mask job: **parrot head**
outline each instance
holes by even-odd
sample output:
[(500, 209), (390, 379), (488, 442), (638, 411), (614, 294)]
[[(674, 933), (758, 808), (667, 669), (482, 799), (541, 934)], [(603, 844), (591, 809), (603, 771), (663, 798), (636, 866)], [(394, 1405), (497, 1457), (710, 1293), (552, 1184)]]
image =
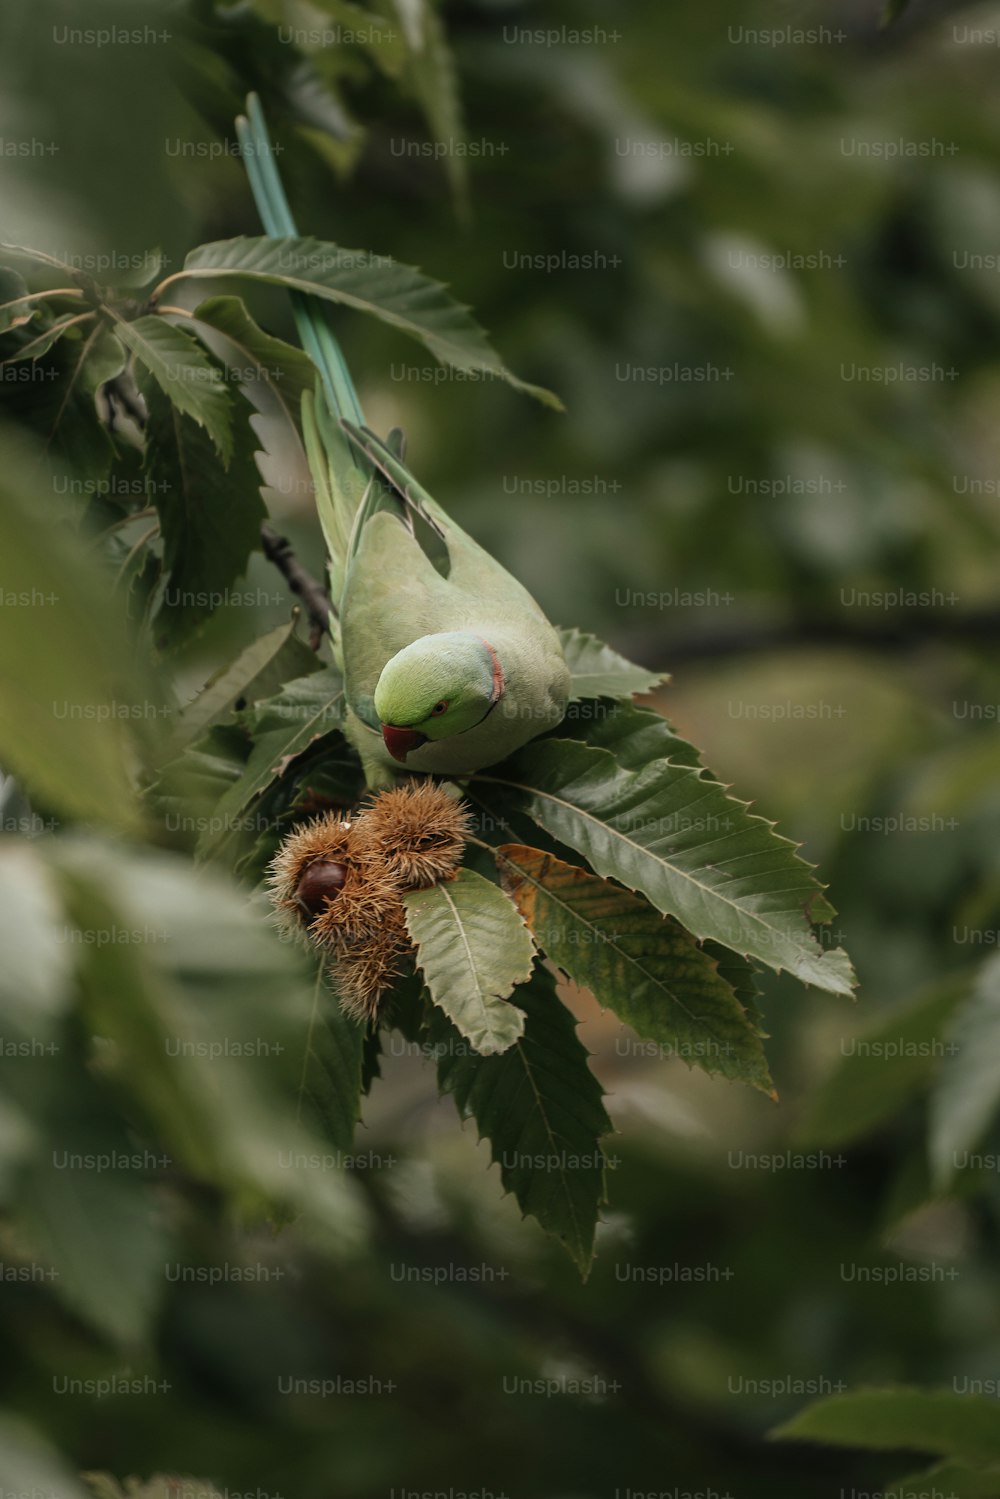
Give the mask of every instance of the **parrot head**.
[(407, 754), (429, 741), (447, 739), (475, 726), (494, 708), (505, 690), (504, 672), (495, 649), (484, 639), (471, 632), (459, 631), (425, 635), (398, 652), (384, 666), (374, 692), (374, 706), (382, 727), (382, 737), (388, 751), (398, 761), (405, 762)]

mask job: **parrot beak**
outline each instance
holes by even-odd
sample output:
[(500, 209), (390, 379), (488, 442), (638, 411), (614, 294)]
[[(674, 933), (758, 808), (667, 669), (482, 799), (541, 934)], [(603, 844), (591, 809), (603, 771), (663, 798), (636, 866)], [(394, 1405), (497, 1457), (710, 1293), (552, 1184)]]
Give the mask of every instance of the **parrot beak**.
[(399, 762), (405, 763), (407, 754), (427, 742), (427, 736), (415, 729), (382, 724), (382, 735), (385, 745), (391, 755)]

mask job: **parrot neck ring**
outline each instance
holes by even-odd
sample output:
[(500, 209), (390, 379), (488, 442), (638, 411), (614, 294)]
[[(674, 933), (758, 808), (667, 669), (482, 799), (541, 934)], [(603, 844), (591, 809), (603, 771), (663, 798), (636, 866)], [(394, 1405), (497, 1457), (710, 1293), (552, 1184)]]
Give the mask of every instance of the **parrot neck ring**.
[(492, 668), (492, 684), (490, 701), (487, 713), (493, 710), (503, 693), (506, 685), (504, 671), (498, 655), (494, 647), (483, 637), (479, 637), (488, 652)]

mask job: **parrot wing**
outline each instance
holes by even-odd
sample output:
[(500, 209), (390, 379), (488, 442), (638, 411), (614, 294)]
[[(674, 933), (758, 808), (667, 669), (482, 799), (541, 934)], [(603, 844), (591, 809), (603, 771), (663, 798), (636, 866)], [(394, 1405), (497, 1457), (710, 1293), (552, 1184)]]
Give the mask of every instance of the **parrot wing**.
[(451, 518), (409, 471), (398, 452), (366, 430), (344, 422), (351, 440), (364, 452), (410, 520), (388, 510), (358, 511), (349, 551), (342, 616), (346, 693), (354, 712), (373, 728), (379, 723), (373, 707), (373, 692), (386, 661), (422, 635), (469, 629), (488, 639), (499, 631), (516, 631), (527, 644), (536, 631), (548, 651), (556, 634), (530, 593)]
[[(544, 615), (527, 590), (457, 524), (411, 473), (400, 456), (367, 429), (357, 427), (345, 420), (342, 425), (349, 436), (415, 519), (422, 520), (441, 541), (446, 555), (445, 564), (437, 563), (437, 569), (452, 586), (455, 598), (473, 606), (477, 617), (489, 617), (498, 612), (504, 616), (525, 611), (544, 620)], [(350, 552), (350, 566), (354, 563), (363, 529), (357, 525)], [(436, 625), (438, 631), (461, 627), (449, 622)], [(414, 539), (419, 545), (419, 540), (414, 529)]]

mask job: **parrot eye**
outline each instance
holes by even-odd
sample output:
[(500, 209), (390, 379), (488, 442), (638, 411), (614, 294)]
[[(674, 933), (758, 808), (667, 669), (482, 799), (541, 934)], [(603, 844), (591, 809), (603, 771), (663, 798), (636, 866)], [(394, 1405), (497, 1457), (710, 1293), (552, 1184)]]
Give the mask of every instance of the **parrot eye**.
[(444, 713), (448, 709), (449, 705), (448, 700), (439, 700), (433, 707), (431, 711), (432, 716), (438, 716)]

